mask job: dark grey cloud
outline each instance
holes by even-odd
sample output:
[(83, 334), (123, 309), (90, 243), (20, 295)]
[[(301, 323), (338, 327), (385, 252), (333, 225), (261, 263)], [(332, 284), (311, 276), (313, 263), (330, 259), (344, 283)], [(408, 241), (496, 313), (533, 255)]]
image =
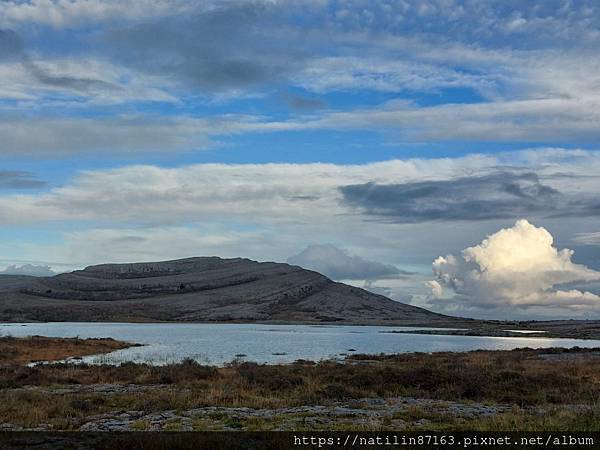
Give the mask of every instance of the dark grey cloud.
[(64, 76), (55, 76), (50, 74), (29, 59), (23, 61), (24, 65), (35, 78), (41, 83), (47, 86), (71, 90), (83, 93), (89, 93), (101, 90), (123, 91), (122, 87), (104, 81), (91, 78)]
[(21, 275), (38, 276), (42, 277), (55, 275), (56, 273), (51, 270), (50, 266), (40, 265), (25, 264), (20, 266), (13, 265), (8, 266), (5, 270), (0, 271), (0, 275)]
[(97, 79), (81, 77), (54, 76), (41, 67), (29, 56), (22, 38), (16, 31), (8, 29), (0, 29), (0, 63), (19, 63), (39, 82), (44, 85), (51, 87), (62, 88), (82, 92), (88, 92), (96, 90), (109, 90), (122, 89), (114, 85)]
[(288, 39), (289, 33), (285, 33), (286, 22), (284, 9), (278, 5), (259, 2), (240, 3), (226, 3), (216, 8), (186, 17), (169, 17), (150, 23), (145, 23), (108, 32), (105, 39), (106, 49), (113, 57), (138, 70), (165, 76), (207, 91), (221, 91), (245, 88), (267, 82), (276, 82), (303, 63), (302, 39)]
[(358, 280), (370, 280), (408, 274), (408, 272), (404, 272), (392, 265), (384, 264), (379, 262), (366, 260), (358, 256), (351, 255), (331, 244), (324, 244), (320, 245), (311, 245), (298, 254), (293, 256), (288, 259), (288, 263), (296, 265), (319, 272), (335, 280), (353, 279)]
[(568, 204), (568, 208), (562, 208), (549, 216), (555, 218), (570, 217), (587, 217), (600, 216), (600, 200), (585, 198), (587, 199), (574, 199)]
[(38, 179), (30, 172), (20, 171), (0, 170), (0, 189), (33, 189), (42, 187), (46, 185), (46, 182)]
[(128, 236), (124, 236), (117, 238), (111, 240), (111, 243), (118, 244), (139, 243), (147, 241), (148, 240), (144, 237), (140, 236), (135, 236), (132, 235)]
[(320, 109), (326, 107), (326, 103), (322, 100), (318, 98), (310, 97), (294, 94), (284, 94), (283, 99), (289, 108), (296, 110), (305, 111)]
[(7, 29), (0, 29), (0, 62), (10, 62), (21, 61), (24, 56), (24, 47), (22, 39), (15, 31)]
[(552, 187), (542, 184), (535, 173), (496, 173), (484, 176), (460, 178), (452, 180), (415, 182), (385, 185), (372, 183), (344, 186), (339, 188), (347, 205), (358, 208), (368, 214), (385, 218), (393, 222), (410, 223), (438, 220), (481, 220), (520, 217), (525, 217), (538, 213), (558, 212), (563, 200), (562, 194)]

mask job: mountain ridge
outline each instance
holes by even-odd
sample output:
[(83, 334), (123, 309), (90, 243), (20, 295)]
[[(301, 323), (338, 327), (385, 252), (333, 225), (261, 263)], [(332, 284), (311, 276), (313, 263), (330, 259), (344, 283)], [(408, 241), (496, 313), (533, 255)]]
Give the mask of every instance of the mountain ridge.
[(422, 308), (394, 301), (384, 296), (331, 280), (320, 273), (285, 263), (259, 262), (243, 258), (194, 257), (167, 261), (96, 265), (50, 277), (0, 276), (0, 321), (103, 321), (232, 322), (327, 323), (407, 325), (442, 324), (468, 320), (435, 313)]

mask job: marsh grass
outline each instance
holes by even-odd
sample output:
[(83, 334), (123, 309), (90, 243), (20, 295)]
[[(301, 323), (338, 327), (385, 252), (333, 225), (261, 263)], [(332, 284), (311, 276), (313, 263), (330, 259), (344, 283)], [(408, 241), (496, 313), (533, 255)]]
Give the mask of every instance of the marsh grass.
[[(573, 403), (594, 404), (600, 402), (600, 358), (558, 359), (539, 359), (537, 350), (516, 350), (460, 353), (412, 354), (374, 357), (366, 365), (360, 355), (346, 363), (332, 362), (269, 365), (247, 362), (232, 364), (222, 368), (201, 365), (190, 359), (178, 363), (161, 366), (127, 363), (117, 366), (106, 365), (60, 364), (29, 367), (0, 367), (0, 387), (6, 387), (109, 383), (124, 384), (186, 386), (189, 390), (188, 401), (183, 405), (274, 407), (320, 403), (369, 397), (408, 396), (458, 401), (473, 401), (514, 404), (520, 406)], [(169, 390), (160, 389), (154, 396), (145, 395), (149, 410), (180, 402), (172, 398)]]
[(87, 339), (73, 338), (56, 338), (39, 336), (23, 337), (2, 336), (0, 339), (0, 366), (22, 365), (34, 362), (45, 361), (53, 361), (62, 360), (71, 357), (78, 357), (101, 353), (106, 353), (133, 346), (133, 344), (119, 341), (109, 338), (91, 338)]
[[(220, 368), (201, 365), (192, 360), (161, 366), (127, 363), (119, 366), (75, 364), (59, 364), (30, 367), (18, 366), (0, 368), (0, 382), (5, 389), (0, 391), (0, 422), (17, 423), (27, 427), (49, 422), (54, 429), (70, 429), (80, 420), (88, 416), (114, 411), (135, 410), (149, 413), (166, 410), (182, 411), (209, 406), (264, 408), (271, 409), (307, 405), (326, 405), (345, 400), (378, 397), (387, 398), (400, 396), (455, 401), (514, 405), (513, 410), (490, 418), (467, 420), (416, 407), (379, 422), (363, 425), (368, 429), (387, 429), (400, 420), (410, 423), (426, 418), (424, 427), (430, 429), (470, 429), (474, 426), (482, 430), (534, 430), (571, 427), (588, 431), (600, 428), (600, 358), (586, 356), (588, 350), (572, 351), (579, 357), (546, 359), (539, 356), (550, 351), (525, 349), (510, 351), (482, 351), (463, 353), (410, 354), (391, 356), (357, 355), (344, 363), (329, 361), (314, 363), (305, 361), (284, 365), (265, 365), (247, 362), (236, 363)], [(229, 429), (272, 429), (258, 419), (247, 421), (216, 416), (194, 421), (193, 429), (210, 429), (217, 422)], [(126, 389), (109, 395), (92, 391), (59, 392), (55, 389), (78, 385), (106, 384), (143, 385), (145, 390), (131, 392)], [(344, 428), (344, 417), (331, 426)], [(540, 416), (535, 409), (544, 408), (548, 413)], [(314, 426), (306, 422), (307, 430)]]
[(498, 430), (507, 431), (548, 431), (565, 430), (583, 432), (600, 432), (600, 404), (594, 404), (583, 410), (566, 407), (557, 406), (541, 412), (533, 413), (520, 409), (515, 409), (509, 412), (500, 414), (484, 419), (477, 419), (468, 423), (468, 426), (481, 431), (494, 431)]

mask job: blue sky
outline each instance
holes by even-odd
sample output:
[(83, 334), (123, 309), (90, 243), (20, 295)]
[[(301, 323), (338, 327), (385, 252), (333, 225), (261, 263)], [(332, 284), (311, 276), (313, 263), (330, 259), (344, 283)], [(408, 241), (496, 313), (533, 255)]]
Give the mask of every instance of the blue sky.
[[(200, 255), (244, 256), (260, 260), (303, 260), (306, 267), (322, 267), (323, 259), (340, 261), (334, 276), (343, 278), (341, 267), (356, 265), (345, 281), (438, 311), (487, 317), (597, 317), (600, 310), (600, 237), (598, 191), (600, 124), (600, 9), (595, 1), (336, 1), (42, 0), (5, 0), (0, 3), (0, 233), (0, 264), (34, 261), (59, 271), (101, 262), (175, 258)], [(516, 251), (511, 245), (523, 250), (508, 269), (497, 262)], [(399, 271), (376, 276), (376, 268), (393, 266)], [(527, 268), (529, 279), (508, 283)], [(455, 255), (455, 263), (442, 263), (435, 258)], [(369, 275), (356, 280), (358, 267)]]

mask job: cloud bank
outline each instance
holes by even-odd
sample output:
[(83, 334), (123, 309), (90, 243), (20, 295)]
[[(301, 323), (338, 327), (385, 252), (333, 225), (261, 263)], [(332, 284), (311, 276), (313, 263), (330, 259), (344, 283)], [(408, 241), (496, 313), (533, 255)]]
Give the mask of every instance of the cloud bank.
[(561, 195), (557, 190), (540, 182), (539, 177), (534, 173), (522, 173), (499, 172), (488, 175), (459, 178), (451, 180), (422, 181), (399, 184), (389, 184), (385, 185), (372, 183), (346, 186), (339, 188), (347, 205), (361, 208), (366, 213), (387, 218), (394, 221), (411, 223), (432, 220), (484, 220), (511, 217), (539, 212), (547, 212), (557, 209)]
[(366, 260), (358, 256), (351, 255), (331, 244), (323, 244), (321, 245), (311, 245), (298, 254), (293, 256), (288, 259), (288, 263), (301, 266), (308, 269), (314, 270), (336, 280), (372, 280), (400, 274), (400, 272), (395, 266), (373, 261)]
[(553, 244), (553, 237), (544, 227), (537, 227), (526, 220), (518, 220), (512, 228), (503, 229), (489, 236), (478, 245), (464, 249), (460, 256), (449, 255), (437, 258), (433, 263), (434, 280), (429, 282), (433, 295), (441, 302), (457, 302), (469, 307), (482, 308), (556, 308), (575, 311), (600, 312), (600, 296), (584, 290), (560, 288), (567, 283), (585, 283), (600, 280), (600, 272), (592, 270), (583, 265), (573, 263), (571, 259), (574, 252), (568, 249), (558, 250)]
[(32, 189), (44, 187), (47, 182), (37, 179), (34, 174), (26, 171), (0, 170), (0, 189)]
[(574, 243), (581, 244), (591, 246), (600, 246), (600, 232), (593, 231), (595, 232), (577, 233), (573, 239)]
[[(421, 1), (362, 5), (323, 1), (261, 1), (193, 2), (189, 0), (4, 0), (0, 4), (0, 101), (1, 122), (21, 122), (3, 128), (0, 154), (17, 154), (25, 146), (27, 153), (57, 154), (127, 149), (138, 152), (199, 150), (214, 136), (227, 137), (232, 129), (242, 133), (326, 130), (374, 131), (395, 142), (460, 141), (478, 142), (597, 143), (599, 136), (598, 94), (600, 62), (597, 50), (600, 36), (596, 27), (600, 11), (592, 1), (558, 5), (553, 2), (516, 2), (506, 9), (504, 2)], [(204, 108), (198, 117), (158, 115), (179, 129), (162, 139), (154, 132), (156, 108), (140, 108), (138, 103), (166, 102), (181, 112), (196, 111), (197, 104), (225, 99), (232, 102), (254, 97), (263, 108), (248, 109), (253, 118), (232, 117), (227, 127), (185, 126), (199, 117), (218, 117), (223, 108)], [(311, 96), (341, 93), (389, 93), (402, 101), (391, 101), (387, 95), (368, 107), (361, 101), (321, 109), (323, 99), (285, 101), (293, 106), (291, 115), (278, 115), (267, 105), (289, 88)], [(107, 124), (96, 127), (81, 119), (81, 106), (96, 108)], [(105, 106), (118, 103), (140, 113), (135, 127), (115, 110)], [(414, 94), (441, 96), (438, 103), (411, 101)], [(466, 101), (454, 102), (453, 90), (466, 92)], [(23, 106), (39, 110), (34, 117), (23, 113)], [(234, 104), (229, 112), (247, 110), (243, 104)], [(36, 140), (30, 138), (32, 129), (42, 136)], [(88, 24), (96, 25), (91, 37)], [(81, 46), (92, 49), (82, 53)]]
[[(339, 221), (347, 219), (377, 221), (381, 220), (393, 223), (422, 223), (434, 221), (481, 221), (507, 218), (596, 217), (600, 214), (600, 202), (597, 197), (600, 181), (596, 174), (600, 169), (600, 154), (596, 152), (537, 150), (534, 162), (526, 152), (490, 155), (471, 155), (459, 158), (393, 160), (359, 165), (313, 163), (307, 164), (195, 164), (172, 168), (147, 165), (134, 165), (113, 169), (83, 171), (63, 185), (38, 192), (0, 195), (0, 218), (7, 224), (33, 224), (58, 220), (102, 220), (109, 216), (112, 224), (127, 222), (168, 225), (228, 218), (244, 218), (253, 222), (296, 221), (300, 223), (315, 223), (314, 218)], [(20, 183), (31, 185), (31, 175), (20, 174)], [(13, 179), (17, 174), (4, 174)]]
[(0, 275), (23, 275), (43, 277), (56, 275), (55, 271), (52, 271), (50, 266), (44, 265), (25, 264), (20, 266), (15, 265), (11, 265), (4, 269), (0, 271)]

